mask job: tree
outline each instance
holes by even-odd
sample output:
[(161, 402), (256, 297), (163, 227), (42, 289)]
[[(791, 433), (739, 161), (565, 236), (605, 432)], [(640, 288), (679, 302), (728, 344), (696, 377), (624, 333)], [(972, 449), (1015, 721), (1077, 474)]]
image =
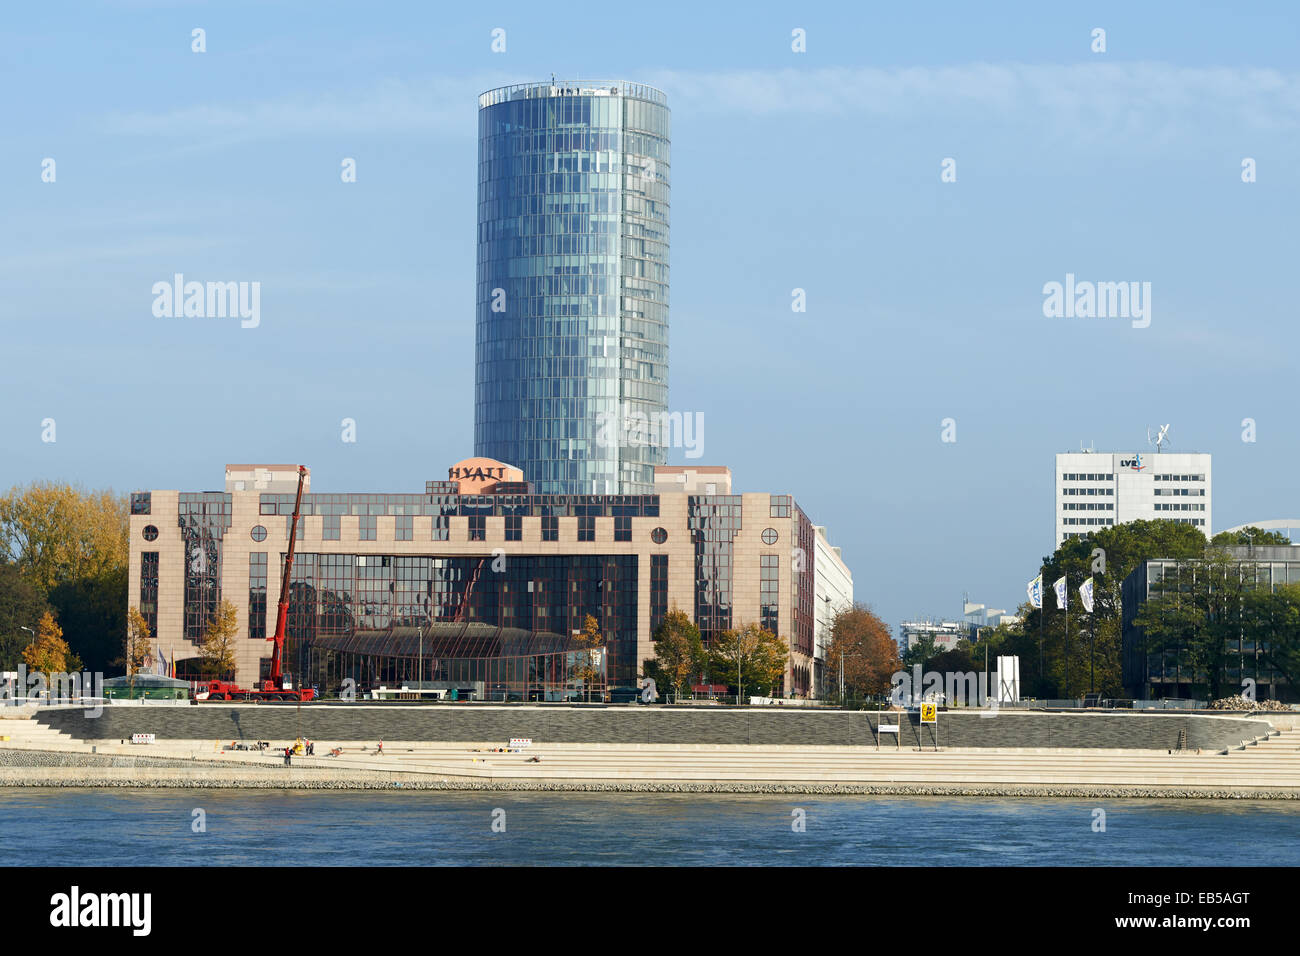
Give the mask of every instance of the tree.
[(128, 604), (128, 572), (126, 564), (97, 574), (58, 584), (49, 592), (48, 599), (69, 637), (69, 642), (92, 671), (107, 671), (118, 665), (126, 638), (126, 611)]
[(667, 686), (671, 687), (676, 694), (680, 695), (688, 684), (692, 676), (700, 673), (705, 663), (705, 653), (698, 628), (684, 611), (675, 606), (665, 616), (653, 637), (655, 645), (655, 657)]
[(602, 669), (596, 666), (596, 659), (603, 650), (606, 642), (595, 617), (589, 614), (585, 618), (582, 630), (574, 635), (574, 644), (578, 651), (574, 673), (575, 677), (582, 680), (588, 703), (590, 701), (591, 686), (602, 676)]
[(148, 623), (137, 607), (131, 606), (127, 614), (127, 636), (124, 648), (124, 660), (127, 674), (134, 676), (141, 668), (145, 659), (153, 657), (152, 637)]
[(902, 658), (902, 663), (905, 668), (909, 669), (919, 664), (924, 668), (928, 662), (937, 652), (934, 634), (930, 632), (925, 632), (915, 639), (910, 641), (907, 649)]
[(200, 669), (206, 678), (225, 678), (235, 670), (235, 639), (239, 630), (237, 609), (230, 601), (223, 599), (208, 622), (205, 635), (199, 647)]
[(75, 656), (71, 654), (68, 644), (62, 638), (63, 632), (51, 612), (47, 611), (41, 617), (36, 630), (36, 637), (22, 652), (23, 660), (31, 671), (44, 674), (47, 686), (53, 691), (57, 684), (56, 674), (79, 670)]
[[(903, 663), (899, 656), (897, 645), (884, 621), (868, 606), (856, 602), (837, 611), (831, 623), (831, 639), (826, 656), (827, 684), (834, 688), (837, 698), (839, 691), (839, 676), (842, 668), (846, 696), (859, 698), (885, 692), (889, 689), (893, 675), (902, 669)], [(933, 648), (933, 638), (929, 635), (929, 645)]]
[(72, 485), (49, 482), (34, 482), (25, 488), (15, 487), (0, 498), (0, 552), (12, 559), (29, 582), (46, 594), (60, 583), (97, 575), (114, 568), (126, 566), (129, 552), (127, 541), (129, 517), (126, 499), (109, 491), (88, 492)]
[(783, 679), (788, 652), (784, 642), (755, 623), (748, 623), (739, 628), (725, 631), (714, 638), (708, 651), (709, 671), (736, 689), (738, 699), (742, 698), (747, 686), (762, 696), (772, 696), (772, 692), (779, 689)]
[(1259, 647), (1261, 661), (1278, 672), (1293, 689), (1300, 686), (1300, 584), (1277, 585), (1276, 589), (1255, 588), (1246, 595), (1243, 631), (1243, 637)]
[(1223, 531), (1213, 536), (1209, 543), (1214, 547), (1245, 546), (1288, 546), (1292, 544), (1289, 538), (1280, 532), (1263, 530), (1255, 526), (1250, 526), (1236, 531)]
[(1249, 587), (1240, 565), (1221, 549), (1211, 549), (1204, 558), (1181, 563), (1165, 570), (1162, 580), (1150, 582), (1151, 596), (1136, 614), (1135, 623), (1146, 633), (1148, 652), (1165, 655), (1178, 662), (1179, 672), (1185, 671), (1188, 685), (1205, 684), (1212, 699), (1223, 697), (1230, 641), (1241, 638), (1244, 626), (1245, 593)]
[(51, 609), (39, 591), (21, 576), (16, 565), (0, 560), (0, 670), (15, 670), (22, 659), (23, 650), (32, 640), (32, 635), (22, 628), (31, 628), (35, 633), (37, 622)]
[[(1205, 552), (1207, 540), (1197, 527), (1166, 519), (1149, 521), (1141, 520), (1100, 528), (1086, 538), (1068, 539), (1041, 562), (1044, 590), (1044, 608), (1024, 607), (1022, 634), (1032, 639), (1031, 653), (1022, 656), (1022, 681), (1026, 694), (1038, 697), (1076, 696), (1089, 686), (1091, 672), (1095, 671), (1095, 688), (1111, 698), (1123, 696), (1120, 656), (1122, 622), (1121, 593), (1123, 580), (1140, 564), (1154, 558), (1200, 558)], [(1090, 615), (1082, 610), (1077, 589), (1087, 576), (1094, 579), (1094, 610)], [(1051, 584), (1064, 575), (1068, 581), (1068, 614), (1056, 607)]]

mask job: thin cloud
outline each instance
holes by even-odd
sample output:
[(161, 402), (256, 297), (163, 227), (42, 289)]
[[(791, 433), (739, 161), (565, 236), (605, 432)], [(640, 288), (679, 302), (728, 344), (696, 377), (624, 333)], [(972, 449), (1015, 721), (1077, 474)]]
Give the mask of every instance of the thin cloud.
[(785, 114), (864, 114), (890, 118), (921, 114), (1014, 119), (1053, 118), (1062, 123), (1089, 121), (1124, 127), (1144, 118), (1152, 121), (1221, 119), (1229, 118), (1262, 128), (1293, 129), (1300, 120), (1300, 74), (1269, 69), (1179, 67), (1166, 63), (1136, 63), (1048, 65), (978, 63), (943, 67), (786, 69), (703, 73), (672, 71), (652, 75), (646, 80), (668, 91), (673, 109), (704, 113)]

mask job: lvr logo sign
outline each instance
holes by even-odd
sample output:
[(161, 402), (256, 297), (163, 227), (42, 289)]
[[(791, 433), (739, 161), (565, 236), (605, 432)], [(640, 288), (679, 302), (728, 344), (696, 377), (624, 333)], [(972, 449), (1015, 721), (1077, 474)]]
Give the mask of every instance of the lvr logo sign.
[(1134, 458), (1124, 459), (1120, 460), (1120, 467), (1128, 467), (1138, 472), (1144, 468), (1140, 454), (1135, 454)]

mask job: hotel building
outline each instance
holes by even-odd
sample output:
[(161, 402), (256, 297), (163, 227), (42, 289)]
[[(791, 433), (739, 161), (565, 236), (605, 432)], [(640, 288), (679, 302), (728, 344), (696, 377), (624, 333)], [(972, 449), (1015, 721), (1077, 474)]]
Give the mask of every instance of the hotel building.
[[(329, 692), (351, 677), (359, 688), (410, 681), (473, 684), (488, 699), (549, 700), (574, 696), (567, 665), (587, 615), (594, 617), (606, 642), (601, 662), (606, 686), (635, 684), (644, 661), (655, 656), (651, 635), (670, 608), (679, 607), (692, 617), (706, 639), (753, 621), (781, 637), (789, 649), (783, 694), (812, 697), (820, 596), (851, 603), (853, 581), (836, 548), (819, 547), (818, 530), (789, 494), (733, 493), (730, 471), (723, 467), (657, 467), (652, 493), (633, 495), (538, 495), (517, 467), (478, 457), (459, 463), (419, 493), (379, 494), (320, 493), (305, 487), (292, 572), (284, 669), (297, 681)], [(129, 601), (145, 614), (164, 658), (177, 665), (177, 676), (197, 677), (198, 649), (214, 611), (224, 599), (237, 608), (236, 681), (247, 687), (266, 674), (297, 480), (296, 465), (227, 465), (223, 492), (148, 491), (131, 494)]]

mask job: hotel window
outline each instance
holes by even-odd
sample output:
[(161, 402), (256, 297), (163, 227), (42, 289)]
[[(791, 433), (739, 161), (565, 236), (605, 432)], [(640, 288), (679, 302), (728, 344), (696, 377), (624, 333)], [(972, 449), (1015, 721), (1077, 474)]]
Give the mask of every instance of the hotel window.
[(518, 515), (505, 515), (505, 540), (510, 541), (518, 541), (522, 540), (522, 516)]
[(791, 516), (791, 497), (788, 495), (770, 495), (770, 517), (775, 518), (787, 518)]
[(651, 533), (651, 538), (654, 544), (663, 545), (666, 541), (668, 536), (666, 529), (657, 526)]
[(577, 521), (578, 521), (577, 540), (581, 542), (591, 542), (595, 541), (595, 516), (578, 516)]
[(151, 638), (157, 638), (157, 615), (159, 552), (141, 552), (141, 561), (139, 610), (149, 627)]
[(541, 519), (542, 541), (558, 541), (559, 537), (559, 520), (557, 516), (547, 516), (543, 515)]
[(364, 541), (377, 540), (377, 515), (359, 515), (359, 539)]
[(468, 540), (473, 541), (482, 541), (486, 540), (486, 515), (470, 515), (468, 518)]
[(159, 534), (157, 527), (151, 524), (146, 526), (143, 530), (142, 535), (145, 540), (150, 542), (154, 541), (158, 538)]
[(650, 628), (652, 636), (662, 623), (668, 609), (668, 556), (664, 554), (653, 554), (651, 558), (650, 603)]
[(396, 515), (394, 519), (395, 521), (395, 530), (394, 534), (395, 540), (402, 541), (409, 541), (413, 540), (413, 515)]
[(615, 516), (614, 521), (614, 541), (632, 541), (632, 518), (629, 516)]
[(248, 634), (250, 639), (266, 639), (267, 566), (267, 552), (256, 552), (249, 555), (249, 605)]
[(760, 555), (760, 594), (761, 606), (760, 625), (765, 630), (777, 635), (779, 626), (779, 556), (774, 554)]
[(322, 516), (323, 540), (328, 540), (338, 541), (341, 537), (341, 516), (337, 514), (326, 514)]

